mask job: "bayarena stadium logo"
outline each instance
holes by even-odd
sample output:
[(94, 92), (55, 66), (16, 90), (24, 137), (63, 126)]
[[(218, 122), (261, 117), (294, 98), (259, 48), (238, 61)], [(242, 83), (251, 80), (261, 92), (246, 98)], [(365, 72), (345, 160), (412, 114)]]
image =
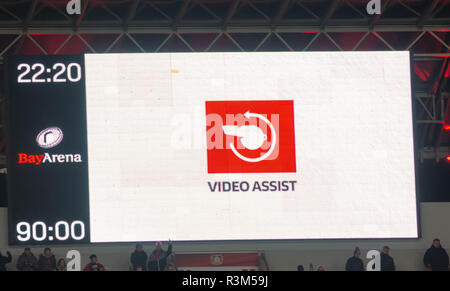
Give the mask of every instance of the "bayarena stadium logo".
[(37, 136), (36, 140), (39, 146), (46, 149), (51, 148), (56, 146), (61, 142), (63, 138), (63, 134), (62, 130), (58, 127), (50, 127), (41, 131)]
[(208, 173), (267, 173), (296, 172), (294, 117), (293, 100), (257, 100), (253, 101), (206, 101), (207, 141)]
[[(44, 153), (36, 154), (18, 153), (18, 164), (27, 164), (40, 165), (46, 163), (78, 163), (82, 162), (81, 154), (54, 154)], [(50, 127), (43, 130), (37, 135), (36, 140), (39, 147), (47, 149), (55, 147), (60, 144), (64, 136), (62, 130), (58, 127)]]

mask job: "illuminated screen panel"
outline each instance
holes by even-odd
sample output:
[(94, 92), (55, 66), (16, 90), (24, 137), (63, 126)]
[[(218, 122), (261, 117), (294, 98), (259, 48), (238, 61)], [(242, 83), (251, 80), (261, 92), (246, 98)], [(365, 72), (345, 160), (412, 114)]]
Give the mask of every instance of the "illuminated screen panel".
[(8, 176), (8, 238), (11, 245), (147, 241), (172, 239), (180, 241), (215, 240), (396, 238), (414, 238), (418, 236), (414, 160), (414, 151), (409, 52), (334, 52), (290, 53), (93, 54), (72, 56), (17, 56), (6, 59), (6, 92)]
[(58, 56), (21, 56), (11, 57), (6, 60), (6, 84), (7, 147), (8, 225), (8, 238), (10, 244), (38, 244), (89, 243), (89, 203), (88, 166), (86, 126), (86, 108), (84, 68), (84, 56)]
[(409, 52), (327, 52), (301, 53), (287, 52), (283, 53), (205, 53), (85, 55), (90, 235), (91, 242), (110, 242), (171, 240), (316, 239), (351, 238), (414, 238), (418, 236), (416, 204), (410, 70)]

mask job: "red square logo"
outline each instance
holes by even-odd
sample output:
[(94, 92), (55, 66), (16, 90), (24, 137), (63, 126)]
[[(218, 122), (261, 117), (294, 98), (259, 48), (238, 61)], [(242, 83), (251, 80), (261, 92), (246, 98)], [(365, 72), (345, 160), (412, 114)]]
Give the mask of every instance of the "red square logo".
[(293, 100), (288, 100), (275, 101), (206, 101), (207, 143), (208, 173), (261, 173), (296, 172), (295, 143)]

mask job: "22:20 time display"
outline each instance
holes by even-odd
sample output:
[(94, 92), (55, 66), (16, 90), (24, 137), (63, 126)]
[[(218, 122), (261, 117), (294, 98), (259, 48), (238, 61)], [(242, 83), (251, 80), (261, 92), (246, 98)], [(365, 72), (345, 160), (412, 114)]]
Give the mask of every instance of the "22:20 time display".
[(45, 64), (37, 63), (31, 65), (29, 64), (23, 63), (18, 65), (17, 70), (19, 74), (17, 80), (18, 83), (64, 83), (69, 81), (74, 83), (80, 81), (82, 77), (82, 73), (81, 66), (77, 63), (71, 63), (67, 65), (62, 63), (57, 63), (52, 66), (46, 68)]
[(59, 241), (64, 241), (70, 239), (77, 240), (81, 240), (85, 238), (85, 226), (82, 221), (76, 220), (78, 221), (73, 221), (69, 226), (69, 223), (65, 221), (60, 221), (56, 222), (54, 226), (47, 226), (44, 222), (40, 221), (35, 222), (31, 225), (30, 223), (26, 222), (19, 222), (16, 227), (17, 234), (17, 239), (22, 242), (26, 242), (32, 239), (35, 241), (41, 241), (48, 240), (52, 241), (55, 239)]

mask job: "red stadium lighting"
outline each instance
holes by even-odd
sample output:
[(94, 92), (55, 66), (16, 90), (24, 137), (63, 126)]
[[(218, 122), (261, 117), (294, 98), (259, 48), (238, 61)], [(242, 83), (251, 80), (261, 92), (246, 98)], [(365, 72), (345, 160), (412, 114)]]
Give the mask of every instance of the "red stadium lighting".
[(450, 155), (447, 155), (446, 159), (449, 163), (450, 161)]
[(443, 129), (447, 131), (450, 131), (450, 124), (444, 124)]

